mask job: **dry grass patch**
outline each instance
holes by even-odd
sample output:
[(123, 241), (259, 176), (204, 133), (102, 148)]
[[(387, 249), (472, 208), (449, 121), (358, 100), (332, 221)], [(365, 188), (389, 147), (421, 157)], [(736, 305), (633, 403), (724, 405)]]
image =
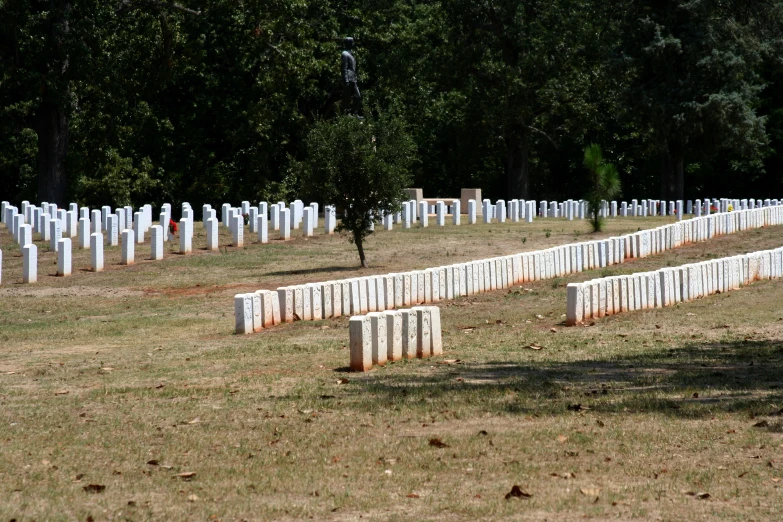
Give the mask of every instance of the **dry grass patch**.
[[(355, 253), (340, 237), (288, 243), (169, 259), (65, 279), (50, 277), (33, 286), (13, 284), (15, 256), (4, 251), (11, 284), (0, 291), (0, 520), (216, 519), (421, 520), (487, 519), (518, 520), (597, 518), (630, 519), (773, 520), (782, 512), (783, 440), (775, 413), (783, 408), (783, 281), (771, 281), (672, 308), (607, 317), (593, 326), (564, 328), (565, 282), (599, 276), (596, 272), (443, 303), (444, 357), (395, 363), (361, 375), (347, 372), (347, 319), (288, 324), (252, 336), (234, 336), (231, 296), (239, 285), (254, 288), (347, 277), (354, 273)], [(432, 248), (452, 248), (447, 263), (587, 238), (572, 233), (581, 224), (562, 221), (562, 234), (524, 225), (482, 236), (466, 227), (378, 233), (370, 258), (382, 273), (445, 263), (445, 257), (427, 258)], [(619, 274), (777, 246), (783, 241), (783, 229), (773, 228), (742, 233), (611, 268)], [(617, 220), (613, 232), (637, 229), (640, 220)], [(505, 498), (515, 484), (528, 495)]]

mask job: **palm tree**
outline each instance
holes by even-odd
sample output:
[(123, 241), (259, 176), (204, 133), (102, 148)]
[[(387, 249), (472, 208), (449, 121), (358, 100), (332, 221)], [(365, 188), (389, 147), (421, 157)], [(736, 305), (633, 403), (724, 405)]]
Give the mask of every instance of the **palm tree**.
[(584, 165), (590, 173), (591, 188), (586, 197), (589, 207), (591, 228), (593, 232), (600, 232), (603, 227), (603, 219), (600, 214), (600, 207), (603, 200), (609, 201), (621, 193), (621, 185), (619, 175), (615, 165), (604, 161), (600, 145), (591, 144), (584, 148)]

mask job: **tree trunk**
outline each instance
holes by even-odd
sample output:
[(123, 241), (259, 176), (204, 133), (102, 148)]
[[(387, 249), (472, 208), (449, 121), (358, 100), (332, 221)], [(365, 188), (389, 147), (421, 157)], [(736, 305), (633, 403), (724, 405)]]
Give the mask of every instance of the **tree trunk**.
[(38, 136), (38, 202), (44, 201), (57, 204), (62, 209), (66, 204), (67, 174), (65, 167), (65, 160), (68, 142), (68, 129), (69, 121), (67, 116), (61, 108), (50, 102), (45, 102), (37, 109), (34, 126)]
[(674, 201), (683, 199), (684, 195), (684, 155), (681, 148), (677, 145), (668, 145), (662, 154), (661, 171), (661, 199), (665, 201)]
[(363, 240), (361, 235), (354, 232), (353, 235), (354, 239), (354, 243), (356, 244), (360, 259), (361, 265), (364, 268), (368, 268), (368, 266), (363, 248)]
[(508, 199), (528, 199), (529, 195), (529, 163), (530, 141), (528, 134), (520, 131), (514, 132), (513, 130), (506, 139), (507, 148), (506, 167), (508, 187), (507, 194)]

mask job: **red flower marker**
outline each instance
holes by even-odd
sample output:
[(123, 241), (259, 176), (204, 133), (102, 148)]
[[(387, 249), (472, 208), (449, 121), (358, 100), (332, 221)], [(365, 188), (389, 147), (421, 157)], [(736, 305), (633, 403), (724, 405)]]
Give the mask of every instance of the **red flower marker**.
[(178, 232), (178, 225), (176, 221), (172, 220), (171, 220), (169, 224), (170, 233), (173, 234), (179, 233)]

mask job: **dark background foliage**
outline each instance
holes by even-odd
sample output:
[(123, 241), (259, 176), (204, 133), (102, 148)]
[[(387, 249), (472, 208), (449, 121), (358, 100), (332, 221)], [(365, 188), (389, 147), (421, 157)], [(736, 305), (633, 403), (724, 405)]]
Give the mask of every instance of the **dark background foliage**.
[(361, 89), (366, 103), (403, 122), (415, 144), (412, 178), (430, 196), (458, 196), (461, 187), (481, 187), (487, 197), (575, 198), (584, 195), (588, 174), (581, 164), (584, 145), (597, 142), (621, 173), (624, 197), (780, 196), (783, 191), (783, 45), (783, 2), (740, 0), (383, 0), (188, 0), (177, 4), (163, 0), (1, 0), (0, 5), (0, 199), (120, 205), (188, 201), (195, 207), (205, 202), (286, 199), (300, 194), (300, 166), (307, 161), (306, 136), (317, 121), (333, 119), (340, 111), (339, 55), (343, 35), (355, 36)]

